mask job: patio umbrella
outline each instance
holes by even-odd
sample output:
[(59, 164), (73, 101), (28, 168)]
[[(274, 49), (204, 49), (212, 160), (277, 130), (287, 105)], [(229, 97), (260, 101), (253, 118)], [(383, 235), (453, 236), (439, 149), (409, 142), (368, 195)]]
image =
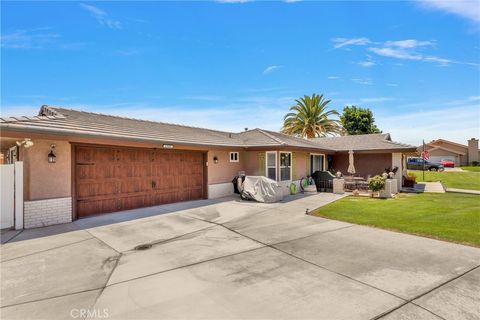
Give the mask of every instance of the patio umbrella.
[(349, 164), (347, 172), (353, 175), (354, 174), (356, 173), (354, 165), (354, 159), (353, 150), (349, 150)]

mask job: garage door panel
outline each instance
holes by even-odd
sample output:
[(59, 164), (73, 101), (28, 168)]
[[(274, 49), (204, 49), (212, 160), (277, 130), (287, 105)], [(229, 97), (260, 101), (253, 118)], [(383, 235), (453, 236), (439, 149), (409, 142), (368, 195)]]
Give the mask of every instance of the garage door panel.
[(76, 150), (76, 181), (77, 215), (81, 217), (101, 213), (135, 208), (187, 200), (201, 199), (204, 195), (203, 176), (203, 154), (198, 152), (186, 152), (144, 149), (136, 149), (126, 148), (78, 146)]
[(113, 198), (114, 199), (95, 200), (81, 201), (77, 201), (77, 210), (79, 214), (79, 217), (86, 216), (99, 213), (104, 213), (113, 212), (119, 210), (118, 204), (118, 200)]
[(95, 182), (99, 180), (90, 180), (85, 182), (77, 183), (76, 192), (77, 190), (77, 196), (81, 201), (83, 198), (100, 197), (98, 196), (112, 195), (112, 196), (118, 193), (118, 186), (119, 182), (115, 180), (111, 181)]

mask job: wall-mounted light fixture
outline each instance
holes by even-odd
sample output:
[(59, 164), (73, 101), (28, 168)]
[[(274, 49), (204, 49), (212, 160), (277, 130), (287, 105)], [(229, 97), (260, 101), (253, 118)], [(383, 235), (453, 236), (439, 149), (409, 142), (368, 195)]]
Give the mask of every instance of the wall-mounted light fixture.
[(216, 165), (218, 162), (219, 161), (217, 156), (215, 156), (214, 155), (213, 160)]
[(24, 148), (28, 148), (33, 146), (34, 145), (33, 141), (29, 138), (26, 138), (22, 141), (16, 141), (17, 146), (21, 147), (23, 144)]
[(54, 163), (56, 162), (56, 158), (55, 151), (56, 146), (57, 145), (53, 144), (52, 143), (50, 153), (48, 155), (48, 163)]

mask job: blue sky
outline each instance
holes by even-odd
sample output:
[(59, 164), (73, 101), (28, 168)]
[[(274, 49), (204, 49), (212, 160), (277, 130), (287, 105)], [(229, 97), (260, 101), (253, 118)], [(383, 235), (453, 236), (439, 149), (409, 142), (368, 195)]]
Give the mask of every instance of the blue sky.
[(465, 144), (468, 138), (480, 136), (480, 1), (447, 2), (434, 0), (430, 1), (316, 2), (253, 2), (237, 1), (215, 2), (5, 2), (1, 2), (1, 115), (35, 115), (42, 104), (58, 105), (83, 110), (226, 130), (239, 131), (246, 127), (280, 130), (283, 117), (296, 98), (305, 94), (322, 93), (331, 100), (331, 108), (341, 111), (346, 104), (372, 108), (379, 128), (386, 132), (390, 132), (395, 140), (415, 144), (440, 137)]

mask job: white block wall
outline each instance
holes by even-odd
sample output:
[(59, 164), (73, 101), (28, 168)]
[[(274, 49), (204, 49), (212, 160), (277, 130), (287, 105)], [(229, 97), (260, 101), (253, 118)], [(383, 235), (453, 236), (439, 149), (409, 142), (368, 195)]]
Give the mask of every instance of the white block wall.
[(230, 181), (229, 183), (213, 184), (208, 185), (208, 197), (209, 199), (213, 199), (227, 196), (235, 194), (234, 193), (233, 185)]
[(59, 198), (31, 201), (24, 201), (24, 228), (32, 228), (64, 223), (72, 222), (72, 197), (67, 197), (65, 198)]

